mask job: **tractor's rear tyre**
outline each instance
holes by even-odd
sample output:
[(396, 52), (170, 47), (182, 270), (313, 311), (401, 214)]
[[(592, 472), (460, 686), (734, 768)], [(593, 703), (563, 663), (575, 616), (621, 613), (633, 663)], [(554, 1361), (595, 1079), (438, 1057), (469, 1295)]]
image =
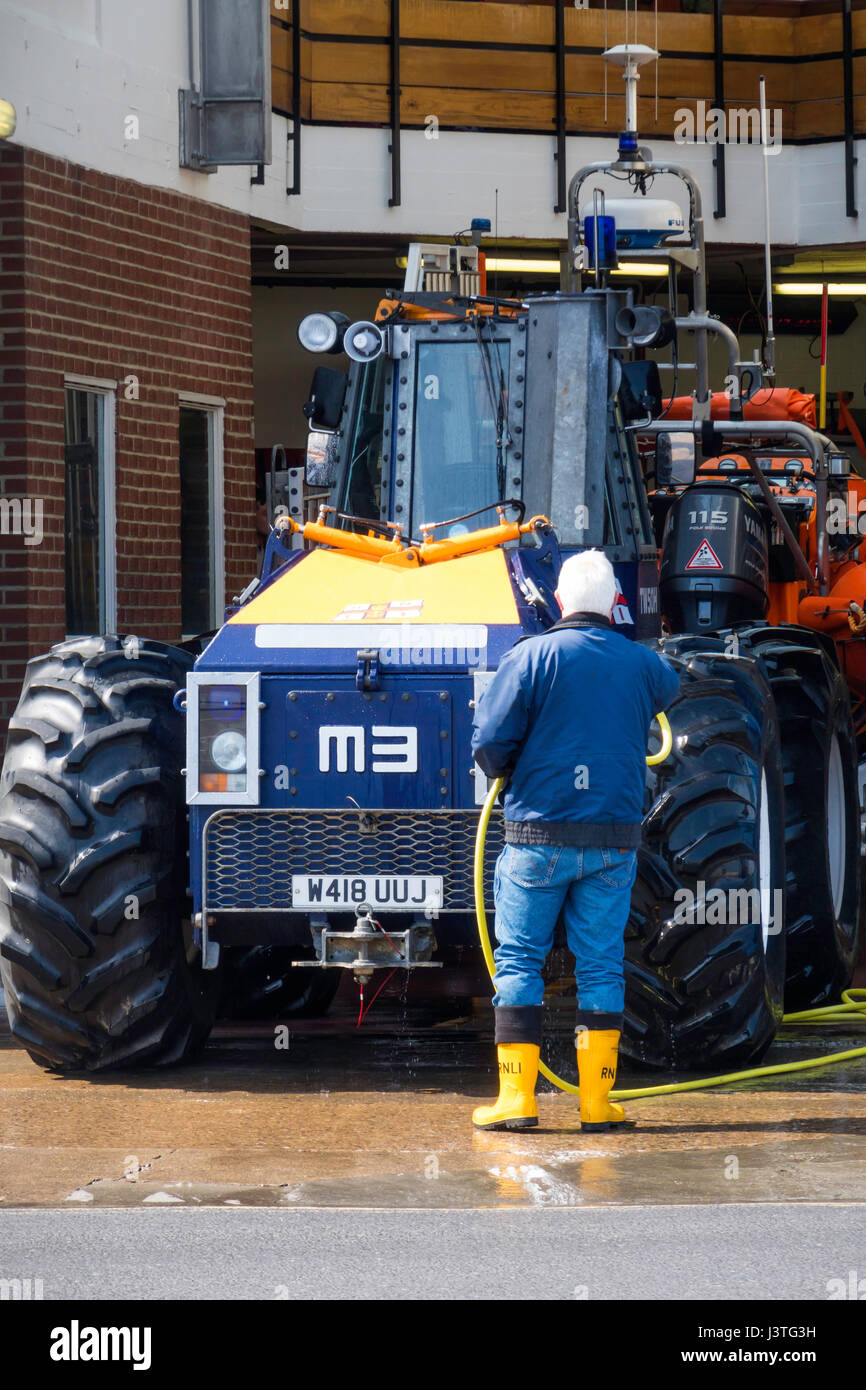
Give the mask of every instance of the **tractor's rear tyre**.
[(21, 698), (12, 720), (0, 787), (0, 967), (12, 1034), (38, 1063), (61, 1072), (173, 1064), (191, 1056), (204, 1043), (213, 1022), (217, 980), (200, 969), (188, 926), (186, 823), (181, 776), (184, 748), (183, 721), (171, 702), (193, 662), (187, 654), (161, 643), (139, 638), (96, 637), (69, 640), (29, 663)]
[(796, 626), (743, 625), (731, 630), (742, 652), (758, 657), (774, 696), (780, 727), (785, 794), (787, 927), (785, 1007), (792, 1012), (835, 1002), (850, 982), (857, 959), (860, 901), (860, 817), (856, 744), (846, 683), (820, 635)]
[(338, 989), (342, 972), (336, 969), (294, 967), (292, 963), (301, 953), (301, 948), (288, 949), (283, 947), (252, 946), (241, 948), (230, 948), (225, 953), (225, 965), (220, 1015), (227, 1019), (249, 1020), (293, 1018), (313, 1018), (325, 1015)]
[(783, 793), (778, 728), (772, 696), (756, 661), (726, 658), (722, 640), (680, 636), (666, 641), (661, 650), (681, 675), (681, 689), (667, 712), (673, 735), (673, 751), (662, 765), (648, 769), (648, 808), (626, 936), (626, 1002), (622, 1050), (629, 1057), (656, 1067), (720, 1072), (756, 1061), (772, 1042), (781, 1017), (785, 974)]

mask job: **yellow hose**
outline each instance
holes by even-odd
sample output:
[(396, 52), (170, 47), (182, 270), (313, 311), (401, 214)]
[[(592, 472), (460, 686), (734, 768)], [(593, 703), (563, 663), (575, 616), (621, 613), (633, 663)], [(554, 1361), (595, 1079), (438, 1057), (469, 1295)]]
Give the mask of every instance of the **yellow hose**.
[[(816, 1068), (866, 1056), (866, 1046), (855, 1049), (790, 1063), (754, 1068), (698, 1080), (637, 1089), (610, 1091), (611, 1098), (620, 1101), (692, 1090), (700, 1090), (741, 1081)], [(487, 922), (484, 901), (484, 852), (489, 822), (493, 807), (503, 785), (503, 779), (499, 778), (491, 786), (481, 811), (476, 834), (474, 861), (474, 889), (476, 916), (481, 947), (491, 981), (495, 973), (495, 964)], [(825, 1025), (866, 1020), (866, 989), (851, 989), (842, 992), (841, 1003), (824, 1008), (783, 1015), (783, 1025), (802, 1026)], [(662, 744), (658, 753), (647, 757), (647, 765), (659, 764), (667, 757), (672, 747), (672, 737), (669, 723), (664, 713), (656, 716), (662, 730)], [(539, 1072), (560, 1090), (577, 1095), (580, 1087), (554, 1074), (543, 1062), (539, 1062)]]

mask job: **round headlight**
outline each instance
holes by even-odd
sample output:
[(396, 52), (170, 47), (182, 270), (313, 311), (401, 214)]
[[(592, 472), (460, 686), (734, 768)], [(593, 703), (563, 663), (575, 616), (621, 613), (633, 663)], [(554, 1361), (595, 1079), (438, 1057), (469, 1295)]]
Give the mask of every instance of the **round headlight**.
[(309, 351), (318, 353), (339, 351), (342, 345), (343, 333), (349, 321), (345, 315), (338, 313), (315, 312), (306, 316), (301, 321), (298, 328), (298, 338), (303, 347)]
[(232, 730), (222, 732), (214, 738), (210, 748), (210, 755), (215, 765), (223, 771), (228, 772), (244, 771), (246, 763), (246, 741), (244, 735), (238, 731)]

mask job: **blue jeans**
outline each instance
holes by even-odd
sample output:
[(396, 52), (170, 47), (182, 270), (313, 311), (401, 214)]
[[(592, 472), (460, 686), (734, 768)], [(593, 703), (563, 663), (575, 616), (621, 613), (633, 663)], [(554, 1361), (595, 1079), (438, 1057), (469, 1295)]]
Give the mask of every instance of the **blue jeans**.
[(494, 878), (495, 932), (497, 938), (494, 1006), (538, 1006), (545, 990), (541, 971), (551, 949), (557, 918), (563, 913), (568, 945), (574, 955), (579, 1009), (621, 1013), (624, 1005), (623, 944), (637, 862), (637, 851), (540, 845), (506, 845), (497, 859)]

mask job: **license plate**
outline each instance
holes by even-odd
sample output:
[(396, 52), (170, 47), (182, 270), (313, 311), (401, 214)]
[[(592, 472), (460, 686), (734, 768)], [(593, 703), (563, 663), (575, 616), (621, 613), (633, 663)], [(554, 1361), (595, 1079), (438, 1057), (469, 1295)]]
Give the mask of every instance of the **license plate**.
[(421, 910), (429, 906), (442, 906), (443, 878), (439, 876), (385, 876), (330, 874), (294, 874), (292, 878), (292, 907), (296, 909), (353, 909), (361, 903), (369, 903), (375, 911), (394, 911)]

